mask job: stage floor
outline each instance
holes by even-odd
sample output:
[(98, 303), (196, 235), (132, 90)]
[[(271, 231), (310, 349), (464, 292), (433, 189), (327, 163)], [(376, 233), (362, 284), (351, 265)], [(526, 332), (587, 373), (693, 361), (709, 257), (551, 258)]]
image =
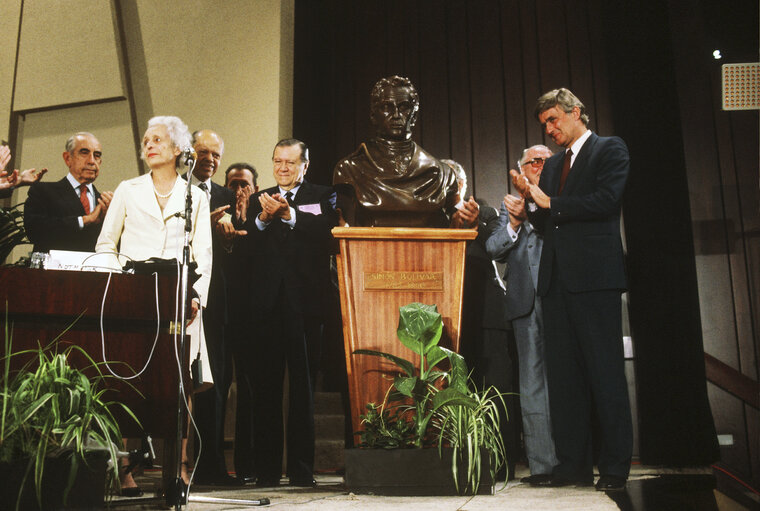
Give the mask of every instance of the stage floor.
[[(540, 489), (519, 483), (519, 478), (528, 474), (527, 467), (518, 465), (517, 478), (503, 487), (503, 482), (499, 484), (495, 495), (468, 497), (395, 497), (352, 494), (344, 487), (342, 475), (317, 474), (317, 488), (296, 488), (285, 486), (274, 488), (257, 488), (252, 486), (230, 489), (195, 485), (191, 492), (191, 502), (183, 508), (194, 511), (216, 510), (221, 511), (246, 509), (251, 506), (234, 503), (210, 503), (193, 501), (192, 497), (211, 497), (225, 499), (258, 500), (264, 498), (269, 499), (271, 508), (279, 510), (337, 511), (348, 510), (396, 510), (400, 509), (440, 511), (517, 510), (542, 511), (566, 510), (601, 511), (605, 510), (640, 511), (684, 510), (713, 511), (720, 509), (746, 509), (746, 507), (724, 507), (727, 497), (716, 490), (716, 481), (711, 468), (671, 469), (660, 467), (634, 466), (625, 491), (607, 494), (588, 488), (562, 488)], [(138, 499), (115, 498), (111, 504), (114, 509), (128, 511), (166, 509), (163, 500), (149, 500), (150, 490), (157, 489), (160, 482), (160, 471), (154, 471), (138, 476), (137, 481), (146, 492), (145, 497)]]

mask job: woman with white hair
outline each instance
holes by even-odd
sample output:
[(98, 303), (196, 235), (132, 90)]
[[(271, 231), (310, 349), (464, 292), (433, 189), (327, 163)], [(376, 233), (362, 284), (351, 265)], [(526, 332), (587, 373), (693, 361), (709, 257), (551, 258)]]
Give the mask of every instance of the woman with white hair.
[[(185, 148), (191, 147), (191, 136), (186, 125), (176, 116), (158, 116), (149, 120), (147, 129), (142, 140), (142, 158), (151, 170), (147, 174), (121, 182), (115, 192), (103, 222), (101, 232), (96, 245), (96, 252), (117, 253), (132, 260), (141, 261), (154, 257), (181, 261), (184, 242), (184, 221), (186, 181), (182, 180), (177, 171), (180, 156)], [(197, 273), (201, 276), (193, 285), (192, 311), (190, 320), (194, 320), (199, 308), (206, 305), (212, 262), (212, 244), (209, 205), (206, 194), (196, 186), (192, 186), (192, 231), (190, 235), (190, 259), (197, 263)], [(204, 367), (210, 367), (204, 338), (198, 321), (193, 321), (188, 330), (191, 339), (190, 352), (193, 357), (199, 352)], [(187, 484), (186, 464), (186, 438), (182, 444), (183, 466), (183, 478)], [(130, 476), (121, 481), (127, 487), (137, 488)], [(123, 494), (136, 493), (127, 491)]]

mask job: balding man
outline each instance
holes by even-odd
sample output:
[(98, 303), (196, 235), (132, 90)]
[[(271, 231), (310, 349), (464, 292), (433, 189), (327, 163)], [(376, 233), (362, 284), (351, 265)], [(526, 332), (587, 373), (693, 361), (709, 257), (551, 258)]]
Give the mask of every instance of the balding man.
[(80, 132), (71, 136), (66, 142), (62, 156), (69, 170), (68, 174), (58, 182), (37, 182), (30, 187), (24, 210), (25, 229), (29, 238), (34, 244), (34, 252), (48, 252), (52, 249), (90, 252), (94, 252), (97, 239), (100, 233), (103, 219), (113, 196), (113, 192), (99, 192), (93, 185), (99, 174), (102, 158), (101, 144), (92, 133)]
[[(507, 265), (504, 277), (506, 284), (506, 319), (512, 322), (518, 355), (520, 398), (526, 455), (531, 475), (523, 478), (522, 482), (532, 484), (548, 480), (557, 462), (551, 428), (547, 380), (544, 358), (543, 320), (540, 300), (536, 292), (538, 269), (543, 243), (543, 236), (538, 233), (527, 219), (524, 198), (506, 195), (500, 209), (498, 226), (486, 242), (486, 248), (493, 259)], [(537, 145), (524, 150), (518, 164), (523, 176), (534, 184), (538, 184), (544, 163), (553, 154), (546, 146)]]
[(195, 416), (202, 443), (201, 453), (197, 463), (194, 480), (197, 484), (235, 486), (243, 483), (228, 474), (224, 454), (224, 423), (228, 393), (232, 376), (232, 349), (228, 337), (228, 311), (226, 275), (224, 268), (226, 241), (218, 224), (224, 212), (234, 207), (235, 199), (232, 191), (215, 183), (211, 179), (218, 170), (224, 150), (224, 142), (218, 134), (208, 129), (193, 132), (193, 147), (197, 155), (195, 166), (192, 172), (191, 182), (205, 192), (209, 200), (214, 231), (213, 242), (213, 261), (207, 308), (203, 310), (202, 321), (209, 355), (210, 369), (215, 387), (195, 395)]

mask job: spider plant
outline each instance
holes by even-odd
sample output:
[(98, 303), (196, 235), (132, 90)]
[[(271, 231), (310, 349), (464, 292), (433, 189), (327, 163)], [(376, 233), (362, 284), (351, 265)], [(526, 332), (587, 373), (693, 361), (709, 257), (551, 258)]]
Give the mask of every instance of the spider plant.
[[(506, 453), (500, 431), (499, 405), (505, 406), (502, 395), (493, 387), (478, 392), (469, 381), (468, 368), (462, 356), (438, 345), (443, 329), (442, 319), (435, 305), (413, 303), (400, 308), (397, 336), (404, 345), (419, 355), (419, 367), (407, 360), (391, 354), (369, 350), (358, 350), (353, 353), (383, 357), (395, 363), (401, 370), (389, 388), (381, 405), (368, 404), (366, 414), (361, 417), (365, 429), (361, 433), (362, 446), (383, 448), (420, 447), (436, 438), (440, 455), (443, 456), (442, 448), (446, 443), (452, 447), (451, 469), (457, 492), (463, 493), (469, 490), (476, 494), (480, 484), (483, 451), (487, 453), (490, 463), (491, 479), (495, 481), (497, 472), (506, 462)], [(437, 366), (445, 360), (450, 364), (447, 370)]]
[[(501, 393), (492, 386), (486, 389), (470, 391), (469, 396), (475, 401), (475, 405), (448, 404), (439, 409), (434, 422), (439, 431), (439, 452), (443, 443), (448, 443), (452, 449), (452, 473), (457, 491), (461, 493), (470, 490), (473, 495), (477, 494), (481, 478), (482, 456), (484, 451), (488, 454), (491, 480), (495, 481), (498, 470), (506, 464), (506, 451), (500, 431), (499, 405), (506, 407)], [(460, 489), (460, 479), (464, 484), (464, 488)]]
[[(0, 387), (2, 402), (0, 410), (0, 462), (10, 462), (16, 460), (28, 460), (16, 502), (17, 510), (28, 476), (33, 476), (38, 504), (42, 506), (42, 481), (47, 458), (65, 453), (70, 463), (67, 485), (63, 494), (64, 505), (82, 463), (87, 464), (84, 452), (94, 445), (107, 449), (112, 460), (117, 460), (116, 451), (122, 437), (119, 427), (111, 411), (112, 407), (121, 407), (131, 419), (138, 420), (129, 408), (121, 403), (106, 400), (103, 384), (107, 377), (101, 371), (99, 366), (80, 346), (70, 345), (60, 353), (54, 347), (60, 335), (47, 347), (11, 353), (12, 339), (12, 328), (8, 323), (6, 311), (5, 332), (5, 353)], [(90, 365), (82, 370), (72, 367), (69, 361), (73, 354)], [(28, 360), (19, 371), (11, 371), (11, 360), (16, 357)], [(118, 481), (118, 463), (113, 462), (112, 481)]]

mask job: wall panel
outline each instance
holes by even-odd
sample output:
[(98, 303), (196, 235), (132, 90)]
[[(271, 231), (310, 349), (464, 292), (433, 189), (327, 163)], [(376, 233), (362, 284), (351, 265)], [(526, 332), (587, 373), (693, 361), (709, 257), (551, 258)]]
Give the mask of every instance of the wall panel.
[(119, 50), (114, 30), (113, 16), (110, 2), (94, 2), (87, 0), (73, 0), (62, 2), (51, 0), (26, 0), (23, 5), (23, 20), (19, 45), (18, 68), (13, 110), (20, 111), (80, 103), (125, 96), (119, 61)]

